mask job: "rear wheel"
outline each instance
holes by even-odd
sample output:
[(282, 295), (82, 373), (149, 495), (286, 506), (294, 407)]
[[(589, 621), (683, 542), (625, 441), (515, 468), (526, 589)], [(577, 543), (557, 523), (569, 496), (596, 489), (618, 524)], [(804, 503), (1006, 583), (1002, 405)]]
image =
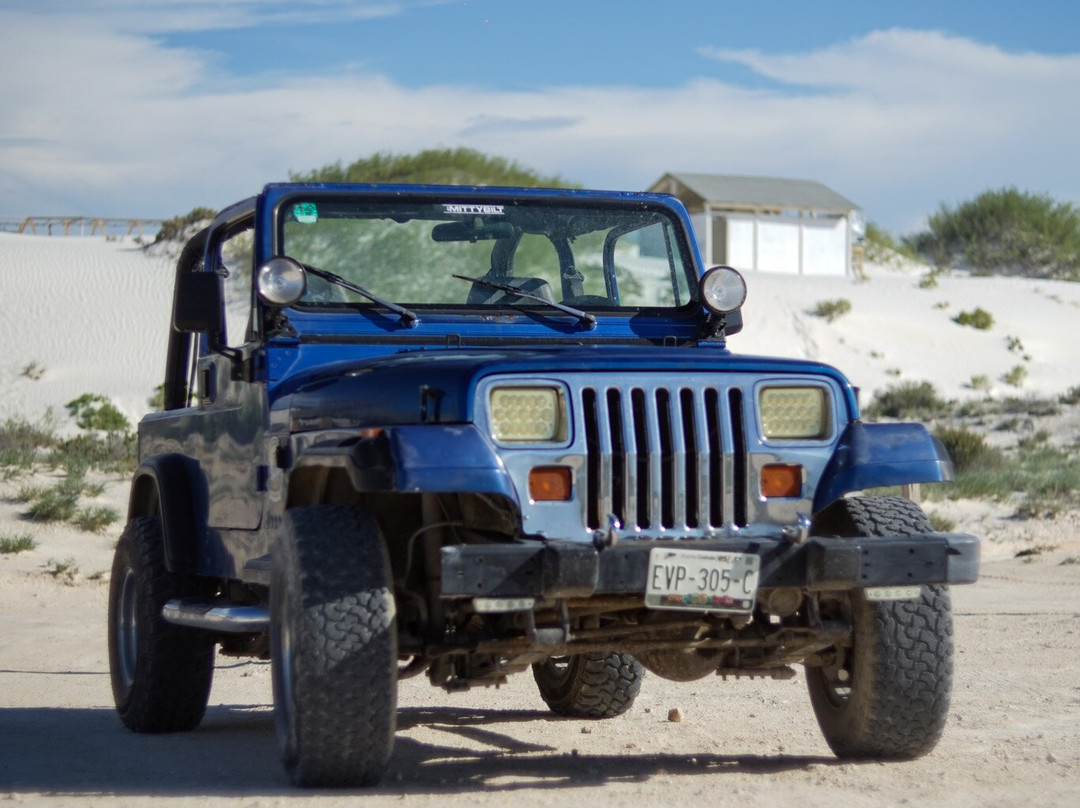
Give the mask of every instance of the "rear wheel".
[(205, 712), (211, 685), (214, 660), (214, 640), (206, 631), (169, 624), (162, 616), (162, 609), (167, 600), (204, 594), (208, 586), (195, 577), (172, 573), (166, 570), (160, 520), (156, 517), (139, 517), (128, 523), (116, 548), (110, 582), (108, 626), (108, 644), (112, 690), (117, 710), (124, 724), (135, 732), (154, 733), (191, 730), (199, 724)]
[[(836, 648), (836, 658), (830, 665), (806, 669), (810, 697), (820, 728), (833, 751), (841, 758), (910, 759), (929, 753), (937, 743), (944, 728), (950, 701), (953, 660), (951, 603), (947, 588), (941, 586), (922, 586), (919, 597), (910, 600), (871, 602), (861, 590), (819, 602), (824, 617), (849, 621), (853, 628), (851, 644)], [(898, 497), (864, 497), (838, 500), (815, 519), (815, 535), (841, 537), (899, 535), (932, 532), (932, 526), (917, 504)]]
[(533, 673), (542, 698), (552, 711), (561, 715), (584, 718), (604, 718), (617, 716), (629, 711), (639, 693), (644, 672), (642, 665), (632, 655), (613, 652), (595, 652), (573, 656), (555, 657), (533, 665)]
[(388, 554), (377, 526), (367, 510), (359, 507), (327, 505), (289, 510), (273, 552), (271, 595), (271, 643), (275, 722), (284, 765), (293, 782), (302, 786), (343, 786), (375, 784), (382, 777), (392, 750), (396, 716), (397, 682), (397, 644), (394, 595)]

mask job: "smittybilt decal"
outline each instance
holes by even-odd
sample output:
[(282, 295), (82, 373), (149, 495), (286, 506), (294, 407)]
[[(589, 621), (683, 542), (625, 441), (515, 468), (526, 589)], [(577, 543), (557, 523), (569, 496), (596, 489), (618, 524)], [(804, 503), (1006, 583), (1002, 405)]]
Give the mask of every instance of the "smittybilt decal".
[(464, 204), (443, 204), (444, 212), (448, 214), (481, 215), (504, 215), (504, 205)]

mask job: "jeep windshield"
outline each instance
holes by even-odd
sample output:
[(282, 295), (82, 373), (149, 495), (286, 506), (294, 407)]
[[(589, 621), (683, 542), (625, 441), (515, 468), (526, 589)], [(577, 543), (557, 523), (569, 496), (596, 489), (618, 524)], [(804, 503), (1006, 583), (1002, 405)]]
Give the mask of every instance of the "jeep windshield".
[(691, 305), (697, 293), (697, 274), (674, 214), (657, 204), (516, 197), (480, 202), (457, 199), (371, 199), (313, 196), (289, 199), (280, 209), (280, 252), (310, 268), (306, 292), (294, 307), (311, 312), (379, 307), (326, 276), (330, 273), (400, 307), (468, 312), (483, 307), (541, 309), (556, 316), (578, 312), (626, 313), (642, 309), (673, 309)]

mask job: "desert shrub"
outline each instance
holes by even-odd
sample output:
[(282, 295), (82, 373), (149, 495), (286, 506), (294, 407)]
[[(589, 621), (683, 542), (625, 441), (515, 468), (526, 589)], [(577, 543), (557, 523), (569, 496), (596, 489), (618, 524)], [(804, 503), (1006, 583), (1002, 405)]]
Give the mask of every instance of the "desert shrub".
[(382, 152), (359, 159), (345, 167), (339, 162), (304, 173), (289, 173), (292, 181), (327, 182), (454, 184), (500, 186), (555, 187), (579, 187), (558, 176), (545, 176), (514, 161), (466, 148), (426, 149), (412, 156)]
[(19, 491), (16, 498), (30, 503), (25, 517), (34, 521), (45, 522), (69, 522), (83, 529), (98, 532), (119, 518), (113, 509), (94, 507), (79, 508), (80, 498), (100, 496), (104, 490), (104, 485), (89, 482), (84, 478), (85, 471), (71, 466), (65, 477), (54, 485), (43, 488), (22, 487)]
[(22, 469), (30, 468), (39, 459), (40, 449), (53, 445), (56, 439), (51, 413), (47, 413), (41, 423), (33, 424), (23, 419), (7, 419), (0, 427), (0, 467)]
[(44, 564), (45, 573), (69, 585), (73, 584), (76, 580), (80, 571), (73, 556), (69, 556), (62, 561), (51, 558)]
[(1019, 447), (1004, 457), (1006, 461), (997, 466), (978, 465), (957, 473), (955, 483), (940, 489), (940, 493), (951, 498), (965, 498), (1007, 500), (1019, 495), (1020, 503), (1018, 512), (1022, 515), (1046, 515), (1056, 513), (1065, 508), (1080, 505), (1080, 456), (1043, 444), (1033, 447)]
[(1060, 403), (1066, 405), (1076, 405), (1080, 404), (1080, 385), (1071, 388), (1061, 395), (1059, 398)]
[(1032, 434), (1023, 436), (1018, 439), (1018, 448), (1023, 449), (1036, 449), (1050, 441), (1051, 433), (1047, 430), (1041, 429)]
[(44, 377), (45, 368), (39, 365), (36, 361), (32, 361), (23, 367), (20, 375), (33, 381), (37, 381)]
[(904, 240), (904, 244), (937, 265), (963, 265), (991, 273), (1074, 280), (1080, 280), (1080, 210), (1070, 204), (1057, 202), (1048, 196), (1028, 193), (1010, 188), (986, 192), (953, 208), (944, 205), (928, 220), (929, 230)]
[(128, 431), (130, 427), (128, 420), (107, 398), (101, 395), (85, 393), (65, 405), (78, 426), (85, 430), (94, 430), (111, 433)]
[(1031, 361), (1031, 356), (1026, 353), (1024, 346), (1020, 338), (1011, 335), (1006, 337), (1006, 346), (1008, 351), (1014, 353), (1018, 353), (1024, 361)]
[(851, 311), (852, 306), (849, 300), (841, 298), (840, 299), (819, 301), (816, 306), (812, 311), (813, 315), (824, 318), (827, 322), (831, 323), (841, 316)]
[(1002, 455), (1000, 451), (989, 445), (983, 435), (965, 427), (943, 427), (936, 428), (934, 434), (943, 444), (952, 460), (957, 473), (982, 465), (994, 467), (1002, 465)]
[(989, 392), (991, 385), (988, 376), (983, 374), (973, 375), (968, 384), (969, 387), (974, 390), (984, 392)]
[(80, 490), (65, 485), (63, 482), (56, 485), (39, 490), (32, 498), (26, 516), (33, 521), (46, 522), (64, 522), (69, 521), (74, 517), (78, 503)]
[(930, 522), (932, 529), (936, 532), (946, 533), (953, 532), (956, 528), (956, 521), (935, 512), (928, 512), (927, 516)]
[(899, 383), (876, 393), (871, 403), (864, 408), (863, 413), (868, 418), (888, 417), (893, 418), (926, 418), (942, 414), (947, 408), (947, 403), (939, 397), (932, 383), (925, 381), (908, 381)]
[(931, 271), (920, 278), (918, 285), (919, 289), (935, 289), (938, 285), (938, 272)]
[(1027, 375), (1027, 369), (1022, 365), (1017, 365), (1002, 375), (1002, 381), (1011, 386), (1019, 388), (1023, 385)]
[(30, 534), (17, 534), (0, 536), (0, 555), (8, 555), (31, 550), (36, 546), (36, 542)]
[(217, 213), (214, 209), (202, 207), (196, 207), (186, 214), (163, 221), (154, 242), (182, 240), (190, 229), (197, 225), (211, 221), (216, 217)]
[(980, 307), (968, 312), (961, 312), (956, 317), (952, 318), (954, 322), (962, 326), (969, 326), (981, 330), (988, 330), (993, 327), (994, 321), (992, 315)]
[(899, 258), (915, 259), (917, 256), (911, 248), (898, 241), (886, 230), (873, 222), (867, 222), (863, 244), (866, 260), (877, 263), (893, 263)]
[(99, 533), (119, 519), (119, 515), (114, 509), (106, 507), (87, 507), (77, 511), (71, 519), (72, 524), (85, 531)]
[(50, 453), (48, 459), (53, 467), (90, 469), (95, 468), (108, 472), (128, 472), (134, 470), (137, 450), (137, 438), (135, 434), (128, 432), (99, 435), (81, 435), (59, 442)]

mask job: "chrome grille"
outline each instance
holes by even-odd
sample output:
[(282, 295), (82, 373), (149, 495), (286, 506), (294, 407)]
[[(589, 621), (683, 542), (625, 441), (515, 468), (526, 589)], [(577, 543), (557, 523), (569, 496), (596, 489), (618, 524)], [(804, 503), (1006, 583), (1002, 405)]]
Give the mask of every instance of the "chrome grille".
[(607, 526), (608, 515), (614, 515), (625, 529), (686, 531), (720, 526), (738, 514), (725, 514), (742, 492), (733, 491), (725, 507), (725, 435), (730, 435), (729, 419), (742, 420), (729, 409), (742, 403), (733, 390), (729, 394), (715, 388), (683, 387), (631, 382), (580, 387), (577, 394), (584, 419), (586, 446), (586, 523), (591, 530)]

